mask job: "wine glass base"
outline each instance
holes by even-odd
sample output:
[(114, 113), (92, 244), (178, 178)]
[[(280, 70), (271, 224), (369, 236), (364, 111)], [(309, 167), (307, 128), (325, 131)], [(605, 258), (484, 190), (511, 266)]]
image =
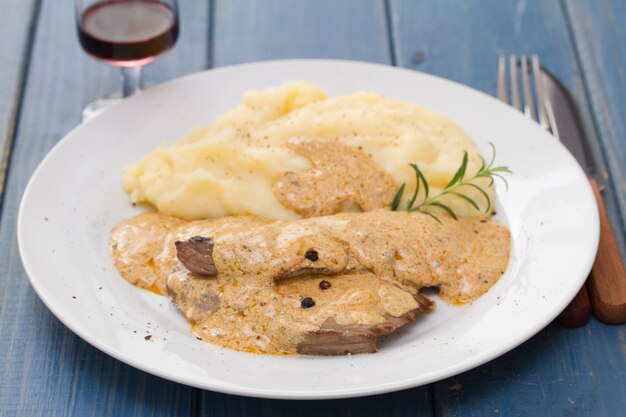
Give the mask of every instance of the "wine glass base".
[(105, 98), (101, 99), (98, 99), (90, 103), (86, 106), (82, 112), (82, 123), (97, 115), (103, 112), (108, 108), (115, 104), (119, 103), (123, 99), (119, 98)]

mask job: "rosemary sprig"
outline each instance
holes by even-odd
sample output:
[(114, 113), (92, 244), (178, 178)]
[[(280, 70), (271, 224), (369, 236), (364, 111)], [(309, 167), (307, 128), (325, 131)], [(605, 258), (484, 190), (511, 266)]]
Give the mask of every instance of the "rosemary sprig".
[[(406, 211), (419, 211), (434, 218), (435, 220), (440, 221), (434, 214), (423, 210), (428, 207), (437, 207), (448, 213), (453, 219), (457, 220), (457, 214), (448, 206), (439, 200), (446, 195), (453, 195), (462, 199), (477, 210), (480, 210), (478, 203), (472, 198), (461, 191), (462, 187), (470, 187), (476, 189), (484, 198), (486, 202), (485, 212), (490, 211), (492, 204), (491, 200), (485, 190), (472, 182), (480, 178), (489, 178), (489, 188), (493, 185), (495, 178), (501, 178), (508, 190), (508, 183), (502, 175), (504, 173), (512, 173), (508, 167), (500, 166), (494, 167), (496, 152), (495, 146), (489, 142), (493, 152), (490, 162), (487, 164), (481, 156), (481, 166), (475, 174), (467, 178), (465, 177), (468, 163), (468, 154), (465, 150), (461, 164), (452, 178), (440, 193), (429, 197), (429, 186), (427, 180), (416, 164), (409, 164), (415, 173), (416, 181), (416, 187), (406, 207)], [(402, 183), (391, 204), (391, 209), (395, 211), (398, 210), (406, 187), (406, 183)], [(424, 194), (424, 199), (420, 204), (415, 205), (420, 189), (423, 186)]]

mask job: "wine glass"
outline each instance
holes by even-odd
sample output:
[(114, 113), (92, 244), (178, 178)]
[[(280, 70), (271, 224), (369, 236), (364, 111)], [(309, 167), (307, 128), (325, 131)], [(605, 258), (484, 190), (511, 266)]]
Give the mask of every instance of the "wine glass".
[[(126, 97), (142, 89), (142, 67), (166, 52), (173, 47), (178, 37), (179, 29), (177, 0), (75, 0), (77, 29), (81, 46), (87, 53), (97, 59), (121, 68), (123, 81), (122, 96)], [(83, 110), (83, 121), (103, 110), (120, 99), (107, 98), (94, 101)]]

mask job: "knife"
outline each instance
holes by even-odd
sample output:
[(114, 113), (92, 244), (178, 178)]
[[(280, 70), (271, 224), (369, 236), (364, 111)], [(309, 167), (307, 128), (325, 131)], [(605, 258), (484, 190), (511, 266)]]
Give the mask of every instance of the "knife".
[(571, 303), (557, 319), (557, 323), (566, 325), (584, 320), (581, 324), (586, 322), (590, 313), (586, 294), (588, 290), (593, 312), (597, 319), (606, 323), (615, 324), (626, 323), (626, 274), (623, 261), (607, 213), (597, 178), (601, 178), (590, 149), (588, 140), (581, 125), (575, 103), (565, 87), (551, 74), (542, 68), (541, 76), (544, 92), (542, 98), (556, 138), (571, 152), (587, 175), (594, 192), (600, 215), (600, 238), (598, 250), (589, 278)]

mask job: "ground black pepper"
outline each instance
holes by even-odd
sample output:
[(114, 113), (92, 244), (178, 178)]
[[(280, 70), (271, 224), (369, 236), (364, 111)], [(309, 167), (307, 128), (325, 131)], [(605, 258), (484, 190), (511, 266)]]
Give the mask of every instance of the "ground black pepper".
[(307, 309), (313, 307), (315, 304), (314, 300), (310, 297), (306, 297), (301, 300), (301, 307)]
[(308, 249), (305, 254), (305, 258), (309, 260), (309, 261), (316, 262), (319, 258), (318, 252), (317, 251), (313, 249)]

